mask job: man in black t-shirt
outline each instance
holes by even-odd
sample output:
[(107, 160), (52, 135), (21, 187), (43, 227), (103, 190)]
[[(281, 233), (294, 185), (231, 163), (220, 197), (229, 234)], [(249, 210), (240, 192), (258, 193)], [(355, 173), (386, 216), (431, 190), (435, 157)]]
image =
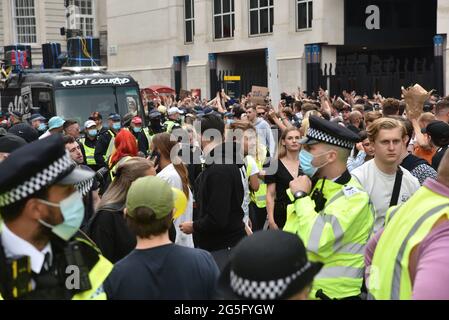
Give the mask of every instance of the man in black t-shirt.
[(204, 250), (182, 247), (174, 244), (170, 241), (168, 231), (172, 224), (173, 219), (182, 209), (173, 207), (175, 195), (182, 197), (183, 193), (174, 192), (168, 183), (157, 177), (148, 176), (136, 180), (131, 186), (128, 193), (125, 212), (129, 228), (137, 235), (137, 248), (126, 257), (115, 265), (111, 274), (105, 283), (104, 288), (109, 299), (114, 300), (207, 300), (216, 298), (216, 287), (219, 274), (218, 268), (211, 255)]
[(449, 143), (449, 124), (442, 121), (432, 121), (424, 130), (423, 128), (423, 133), (427, 133), (431, 138), (432, 143), (438, 148), (437, 152), (432, 160), (432, 166), (437, 172), (440, 165), (441, 160), (448, 149)]

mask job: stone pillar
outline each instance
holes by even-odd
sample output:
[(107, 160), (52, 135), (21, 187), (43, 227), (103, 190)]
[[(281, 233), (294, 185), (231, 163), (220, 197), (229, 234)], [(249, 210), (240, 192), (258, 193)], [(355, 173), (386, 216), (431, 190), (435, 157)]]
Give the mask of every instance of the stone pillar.
[(174, 72), (175, 86), (175, 90), (178, 97), (179, 97), (180, 92), (181, 88), (182, 77), (181, 70), (181, 58), (179, 57), (173, 57), (173, 66)]
[(443, 49), (444, 39), (442, 35), (436, 35), (433, 40), (434, 40), (434, 57), (435, 79), (435, 88), (440, 96), (445, 96), (444, 87), (444, 74), (443, 53)]
[(307, 73), (307, 89), (309, 96), (314, 91), (317, 95), (321, 80), (320, 82), (321, 54), (321, 45), (306, 45), (305, 51), (306, 55)]
[(209, 53), (208, 57), (209, 62), (210, 82), (210, 97), (211, 99), (215, 98), (216, 94), (218, 90), (217, 66), (217, 58), (216, 54), (212, 53)]

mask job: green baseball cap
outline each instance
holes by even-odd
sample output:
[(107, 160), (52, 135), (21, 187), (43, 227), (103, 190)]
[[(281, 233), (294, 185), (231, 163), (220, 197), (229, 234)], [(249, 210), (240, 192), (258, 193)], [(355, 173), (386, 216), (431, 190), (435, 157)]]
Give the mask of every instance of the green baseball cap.
[(128, 211), (128, 216), (133, 217), (135, 209), (143, 207), (152, 209), (154, 212), (158, 220), (162, 219), (171, 214), (174, 208), (174, 193), (170, 185), (159, 177), (147, 176), (138, 179), (132, 183), (127, 195), (126, 207)]

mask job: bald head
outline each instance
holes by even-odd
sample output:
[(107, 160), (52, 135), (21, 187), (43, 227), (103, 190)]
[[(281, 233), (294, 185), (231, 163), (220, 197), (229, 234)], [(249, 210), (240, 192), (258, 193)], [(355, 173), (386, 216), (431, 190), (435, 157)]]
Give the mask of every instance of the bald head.
[(441, 161), (440, 166), (438, 172), (437, 181), (449, 187), (449, 150), (447, 150)]

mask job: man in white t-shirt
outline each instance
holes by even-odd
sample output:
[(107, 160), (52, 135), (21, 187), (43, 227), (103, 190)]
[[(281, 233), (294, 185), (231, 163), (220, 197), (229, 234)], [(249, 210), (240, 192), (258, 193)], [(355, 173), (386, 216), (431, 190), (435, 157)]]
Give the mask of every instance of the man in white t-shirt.
[[(375, 121), (368, 129), (368, 137), (375, 151), (375, 158), (353, 171), (352, 174), (361, 184), (369, 194), (376, 210), (376, 218), (374, 232), (376, 232), (384, 226), (385, 216), (391, 204), (396, 205), (400, 205), (408, 200), (420, 187), (419, 181), (407, 170), (399, 166), (404, 146), (407, 139), (407, 133), (405, 128), (398, 120), (387, 118), (382, 118)], [(392, 199), (396, 178), (400, 179), (399, 168), (402, 172), (402, 177), (398, 199)]]

